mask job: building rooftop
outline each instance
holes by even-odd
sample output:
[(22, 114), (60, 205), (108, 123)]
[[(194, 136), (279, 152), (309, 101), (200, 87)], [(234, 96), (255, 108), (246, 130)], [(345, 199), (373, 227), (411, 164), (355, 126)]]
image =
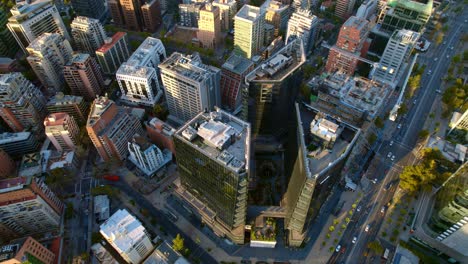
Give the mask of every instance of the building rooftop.
[[(316, 178), (325, 175), (328, 170), (347, 156), (351, 150), (360, 134), (360, 129), (346, 123), (333, 119), (325, 113), (319, 111), (310, 106), (303, 103), (300, 104), (296, 103), (296, 111), (300, 126), (300, 135), (303, 135), (300, 139), (302, 151), (305, 157), (306, 162), (306, 171), (307, 177)], [(315, 145), (312, 135), (315, 126), (317, 126), (315, 132), (320, 133), (324, 136), (323, 140), (326, 140), (327, 136), (335, 137), (335, 142), (331, 149), (322, 148)]]
[(88, 117), (87, 126), (92, 126), (100, 119), (102, 114), (114, 103), (113, 101), (104, 96), (100, 96), (94, 100)]
[(98, 52), (105, 53), (113, 47), (120, 39), (124, 38), (127, 34), (126, 32), (117, 32), (111, 37), (106, 39), (104, 44), (99, 48), (95, 51)]
[(12, 73), (0, 74), (0, 89), (4, 89), (5, 87), (3, 86), (9, 86), (12, 81), (16, 79), (18, 75), (21, 75), (21, 73), (17, 72), (16, 73)]
[(151, 58), (155, 56), (155, 53), (163, 52), (165, 58), (165, 49), (163, 44), (160, 39), (149, 37), (147, 37), (139, 47), (133, 53), (129, 58), (126, 63), (127, 65), (134, 66), (146, 66)]
[(7, 132), (0, 134), (0, 144), (5, 144), (28, 139), (31, 135), (31, 133), (29, 132), (24, 132), (12, 133)]
[(100, 23), (101, 22), (97, 19), (84, 16), (78, 16), (73, 19), (72, 24), (84, 24), (86, 25), (94, 23)]
[(147, 236), (146, 231), (144, 227), (139, 220), (132, 215), (125, 209), (119, 209), (108, 219), (100, 226), (100, 231), (104, 236), (112, 241), (113, 245), (123, 252), (127, 252), (133, 247), (135, 243), (139, 241), (142, 237)]
[(336, 72), (325, 77), (320, 88), (321, 91), (329, 94), (340, 99), (341, 103), (342, 103), (359, 111), (363, 112), (367, 112), (370, 116), (374, 116), (381, 109), (387, 98), (392, 90), (391, 86), (367, 79), (359, 76), (355, 77), (350, 77), (343, 73), (339, 72)]
[(360, 31), (365, 30), (369, 23), (366, 19), (362, 18), (359, 18), (355, 16), (352, 16), (348, 18), (342, 26), (342, 28), (350, 27), (355, 28), (355, 29)]
[(90, 55), (85, 53), (74, 53), (72, 59), (69, 64), (70, 65), (76, 63), (85, 63), (90, 57)]
[(23, 186), (29, 184), (28, 182), (28, 178), (24, 177), (18, 177), (14, 178), (11, 178), (0, 180), (0, 193), (8, 192), (20, 189), (23, 189)]
[(76, 158), (76, 155), (74, 151), (70, 151), (68, 152), (64, 152), (59, 155), (60, 156), (55, 157), (51, 157), (48, 162), (49, 166), (49, 170), (52, 170), (58, 168), (65, 168), (69, 166), (74, 163), (73, 162), (74, 158)]
[(244, 5), (236, 14), (234, 19), (240, 19), (249, 21), (253, 22), (260, 18), (262, 12), (260, 7), (257, 7), (249, 5)]
[(220, 163), (236, 173), (249, 169), (250, 151), (250, 124), (216, 107), (216, 111), (210, 112), (203, 112), (199, 114), (176, 131), (175, 136), (196, 148), (210, 158)]
[(175, 52), (163, 62), (159, 64), (159, 68), (167, 71), (171, 71), (178, 74), (195, 81), (200, 82), (204, 81), (208, 76), (220, 70), (215, 67), (203, 64), (200, 57), (197, 52), (191, 55), (185, 55)]
[[(47, 47), (46, 45), (49, 41), (54, 40), (58, 38), (61, 38), (61, 35), (57, 33), (44, 33), (38, 37), (31, 42), (27, 48), (27, 50), (41, 51), (43, 48)], [(28, 55), (31, 56), (31, 55), (32, 54)]]
[(79, 96), (69, 95), (64, 95), (61, 91), (54, 96), (51, 97), (47, 103), (47, 106), (60, 105), (77, 104), (81, 104), (79, 103), (83, 102), (83, 97)]
[(288, 76), (297, 69), (304, 63), (306, 59), (302, 43), (302, 39), (296, 39), (285, 46), (276, 53), (270, 57), (246, 76), (246, 82), (281, 81)]
[(175, 134), (175, 129), (171, 126), (167, 124), (161, 120), (155, 117), (148, 121), (147, 124), (148, 126), (154, 129), (167, 136), (173, 136), (174, 132)]
[(432, 12), (433, 4), (433, 0), (423, 0), (419, 1), (403, 0), (391, 0), (387, 2), (387, 5), (394, 7), (397, 5), (402, 6), (407, 9), (414, 10), (418, 12), (423, 12), (429, 14)]
[(98, 218), (101, 221), (106, 220), (109, 218), (110, 208), (110, 203), (109, 199), (107, 195), (99, 195), (94, 197), (94, 213), (98, 215), (97, 219)]
[(248, 69), (253, 65), (252, 61), (239, 55), (233, 53), (225, 62), (222, 66), (222, 68), (226, 69), (239, 75), (245, 73), (247, 69)]
[(13, 16), (9, 18), (9, 21), (17, 21), (21, 23), (23, 21), (33, 17), (40, 13), (44, 10), (52, 6), (52, 2), (49, 0), (37, 0), (35, 1), (27, 1), (17, 2), (15, 6), (12, 7), (10, 11), (12, 15)]
[(409, 30), (403, 29), (399, 29), (401, 30), (394, 30), (396, 31), (392, 34), (391, 39), (403, 44), (412, 44), (416, 43), (420, 36), (421, 35), (417, 32), (416, 32)]
[(166, 242), (165, 241), (155, 249), (152, 253), (142, 264), (188, 264), (190, 263), (177, 252), (173, 250), (171, 246)]
[(155, 71), (155, 69), (151, 67), (141, 66), (135, 66), (131, 65), (126, 62), (124, 62), (119, 68), (116, 73), (118, 75), (128, 75), (139, 78), (146, 78), (152, 75)]
[(143, 151), (151, 147), (153, 144), (150, 143), (146, 138), (141, 136), (137, 134), (135, 134), (132, 139), (132, 143), (137, 144), (140, 148)]
[(70, 116), (66, 113), (61, 112), (59, 113), (53, 113), (48, 115), (44, 121), (44, 126), (59, 126), (64, 124), (65, 122), (69, 117)]

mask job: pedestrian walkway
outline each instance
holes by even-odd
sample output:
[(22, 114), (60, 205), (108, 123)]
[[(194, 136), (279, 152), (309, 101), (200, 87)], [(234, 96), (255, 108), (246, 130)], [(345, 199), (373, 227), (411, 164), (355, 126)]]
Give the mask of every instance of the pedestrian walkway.
[[(335, 249), (346, 229), (342, 229), (342, 225), (348, 225), (345, 218), (351, 218), (350, 211), (355, 212), (356, 207), (360, 200), (359, 194), (361, 189), (354, 191), (348, 191), (343, 193), (338, 204), (338, 206), (344, 202), (343, 206), (338, 216), (330, 215), (319, 236), (306, 259), (302, 263), (311, 263), (310, 260), (314, 259), (313, 263), (327, 263), (328, 261), (335, 251)], [(333, 226), (334, 231), (330, 231), (331, 226)]]

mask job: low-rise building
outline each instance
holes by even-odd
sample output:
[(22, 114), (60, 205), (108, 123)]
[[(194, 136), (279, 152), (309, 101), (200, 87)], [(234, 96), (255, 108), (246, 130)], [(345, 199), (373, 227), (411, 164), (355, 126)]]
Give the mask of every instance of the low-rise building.
[(161, 151), (158, 147), (153, 144), (150, 144), (147, 139), (137, 134), (138, 135), (134, 135), (132, 141), (128, 143), (129, 156), (129, 160), (137, 166), (146, 176), (151, 177), (158, 171), (167, 165), (172, 159), (172, 154), (169, 150), (165, 150)]
[(183, 256), (172, 248), (166, 241), (164, 241), (156, 248), (148, 258), (144, 260), (142, 264), (188, 264), (191, 263), (187, 261)]
[(75, 171), (80, 168), (79, 167), (79, 162), (78, 155), (73, 151), (70, 151), (66, 152), (52, 152), (48, 158), (48, 171), (53, 170), (58, 168), (63, 169), (74, 172)]
[(153, 251), (154, 247), (146, 230), (139, 220), (132, 215), (125, 209), (121, 209), (116, 212), (100, 226), (100, 232), (104, 238), (121, 256), (124, 260), (131, 264), (138, 264), (144, 259)]
[(162, 149), (167, 149), (171, 151), (174, 156), (175, 154), (175, 149), (173, 140), (173, 136), (176, 130), (171, 126), (159, 119), (155, 117), (145, 123), (146, 131), (149, 138), (152, 143), (156, 144), (156, 146)]
[(94, 212), (96, 216), (96, 220), (99, 221), (104, 221), (108, 219), (110, 215), (110, 203), (109, 199), (107, 195), (99, 195), (94, 197)]

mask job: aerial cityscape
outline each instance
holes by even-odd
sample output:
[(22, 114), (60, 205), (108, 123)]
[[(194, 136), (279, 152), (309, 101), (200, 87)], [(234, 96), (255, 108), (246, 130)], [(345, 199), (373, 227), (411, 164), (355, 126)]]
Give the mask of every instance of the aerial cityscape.
[(0, 0), (0, 264), (382, 264), (468, 264), (468, 0), (45, 0)]

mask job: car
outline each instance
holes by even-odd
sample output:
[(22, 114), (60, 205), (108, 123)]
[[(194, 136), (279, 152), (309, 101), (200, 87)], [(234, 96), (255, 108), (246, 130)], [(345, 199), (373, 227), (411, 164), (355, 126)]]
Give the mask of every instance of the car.
[(352, 243), (355, 244), (357, 241), (357, 237), (353, 237)]
[(416, 98), (413, 102), (414, 106), (417, 102), (417, 101)]
[(340, 251), (341, 247), (341, 245), (339, 245), (337, 246), (335, 251), (338, 252)]
[(369, 232), (370, 228), (370, 227), (369, 223), (367, 226), (366, 224), (365, 231), (365, 232)]
[(376, 178), (371, 181), (375, 184), (377, 184), (378, 179)]
[(441, 91), (442, 90), (438, 89), (437, 88), (436, 93), (441, 93)]
[(445, 57), (448, 59), (451, 57), (448, 55)]
[(379, 211), (383, 214), (384, 214), (386, 209), (385, 206), (382, 206), (381, 211)]
[(444, 46), (446, 43), (446, 41), (444, 41), (443, 44)]
[(391, 161), (394, 161), (395, 160), (395, 156), (394, 154), (391, 158)]
[(402, 125), (403, 124), (398, 124), (397, 128), (400, 129), (401, 129)]
[(387, 158), (390, 158), (392, 156), (392, 152), (389, 152), (387, 156)]
[(435, 59), (434, 57), (434, 61), (437, 61), (438, 60), (437, 56)]
[(430, 69), (427, 74), (427, 75), (431, 75), (432, 73), (432, 71)]
[(346, 247), (342, 247), (340, 253), (344, 254), (346, 250)]
[(452, 50), (455, 48), (452, 46), (449, 48)]
[(393, 140), (389, 142), (391, 143), (388, 145), (393, 146), (394, 142)]
[(358, 211), (356, 212), (360, 212), (361, 210), (361, 206), (358, 206), (356, 210)]

